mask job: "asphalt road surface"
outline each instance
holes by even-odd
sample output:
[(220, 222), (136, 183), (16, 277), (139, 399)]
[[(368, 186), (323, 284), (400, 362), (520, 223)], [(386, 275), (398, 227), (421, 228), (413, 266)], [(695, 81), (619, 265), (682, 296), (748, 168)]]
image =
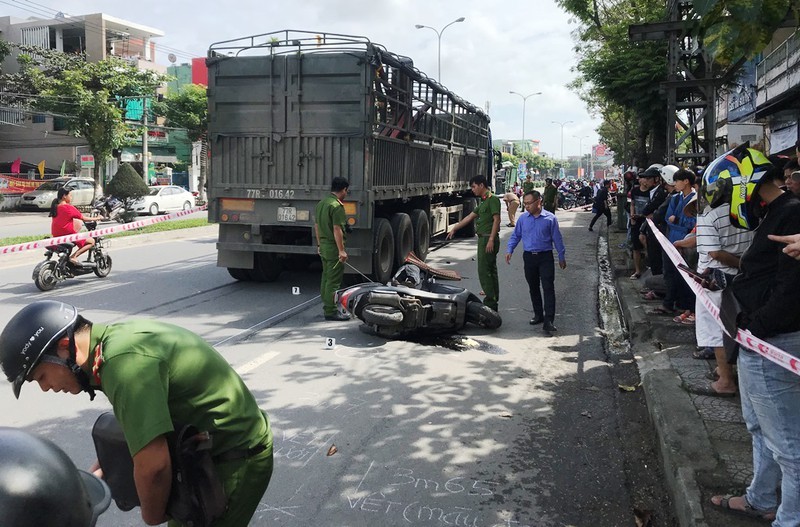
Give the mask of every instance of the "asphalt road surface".
[[(385, 340), (360, 332), (358, 322), (324, 322), (318, 300), (318, 273), (286, 273), (273, 284), (237, 283), (215, 265), (213, 228), (200, 229), (196, 238), (178, 239), (163, 234), (143, 246), (110, 246), (114, 266), (108, 278), (83, 277), (60, 285), (50, 293), (39, 293), (29, 276), (37, 257), (5, 266), (0, 291), (0, 322), (34, 299), (53, 298), (73, 303), (92, 321), (111, 322), (136, 317), (159, 318), (190, 328), (215, 344), (244, 379), (271, 418), (275, 440), (275, 473), (251, 526), (455, 526), (459, 527), (634, 526), (634, 507), (652, 510), (656, 525), (670, 525), (658, 482), (660, 475), (638, 393), (621, 396), (616, 384), (617, 364), (607, 356), (598, 319), (597, 296), (598, 270), (596, 233), (586, 232), (587, 213), (559, 213), (568, 250), (568, 268), (556, 271), (558, 336), (550, 338), (528, 323), (532, 313), (522, 270), (521, 246), (508, 267), (500, 256), (502, 328), (494, 333), (470, 327), (461, 332), (475, 342), (470, 348)], [(88, 467), (95, 458), (90, 436), (92, 422), (110, 407), (102, 394), (91, 404), (86, 396), (45, 393), (28, 383), (16, 402), (7, 383), (0, 391), (0, 425), (19, 427), (55, 440), (80, 467)], [(431, 253), (429, 263), (462, 272), (464, 286), (480, 292), (474, 260), (475, 240), (458, 240)], [(101, 526), (142, 525), (137, 509), (123, 513), (113, 506), (97, 523)], [(511, 229), (503, 227), (503, 248)]]

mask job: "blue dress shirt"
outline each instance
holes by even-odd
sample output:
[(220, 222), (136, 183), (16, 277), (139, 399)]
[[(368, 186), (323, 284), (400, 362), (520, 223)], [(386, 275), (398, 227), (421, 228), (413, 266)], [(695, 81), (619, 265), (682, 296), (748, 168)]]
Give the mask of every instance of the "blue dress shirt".
[(507, 253), (511, 254), (517, 245), (522, 241), (524, 250), (528, 252), (537, 252), (552, 251), (555, 246), (560, 263), (565, 261), (565, 249), (556, 216), (543, 208), (538, 217), (526, 212), (517, 220), (515, 228), (508, 242)]

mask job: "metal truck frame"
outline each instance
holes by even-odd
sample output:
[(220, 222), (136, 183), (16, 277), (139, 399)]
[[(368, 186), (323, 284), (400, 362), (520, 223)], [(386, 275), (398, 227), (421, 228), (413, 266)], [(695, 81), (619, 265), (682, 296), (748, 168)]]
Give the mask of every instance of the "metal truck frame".
[(319, 257), (313, 232), (315, 204), (330, 192), (332, 177), (346, 177), (351, 184), (345, 204), (348, 232), (346, 246), (351, 266), (385, 283), (411, 251), (424, 260), (429, 250), (431, 236), (440, 235), (475, 207), (475, 199), (464, 195), (471, 177), (483, 174), (491, 183), (492, 157), (489, 116), (413, 67), (412, 59), (394, 54), (364, 37), (285, 30), (211, 44), (207, 58), (211, 167), (208, 186), (210, 221), (219, 223), (218, 264), (239, 280), (274, 281), (283, 269), (305, 267)]

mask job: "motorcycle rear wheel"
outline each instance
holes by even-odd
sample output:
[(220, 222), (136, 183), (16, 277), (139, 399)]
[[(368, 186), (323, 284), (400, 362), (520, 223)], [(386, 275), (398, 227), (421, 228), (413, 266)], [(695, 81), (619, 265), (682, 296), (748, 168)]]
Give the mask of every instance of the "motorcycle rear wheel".
[(394, 307), (381, 305), (369, 305), (364, 308), (361, 315), (364, 321), (370, 324), (374, 324), (380, 326), (396, 326), (401, 324), (403, 320), (403, 313)]
[(42, 291), (49, 291), (53, 289), (58, 281), (55, 274), (56, 261), (45, 262), (39, 269), (38, 272), (34, 277), (34, 282), (37, 288)]
[(94, 268), (94, 272), (98, 277), (102, 278), (106, 277), (110, 273), (112, 265), (112, 258), (108, 255), (100, 255), (96, 260), (96, 267)]
[(472, 301), (467, 304), (466, 313), (466, 318), (467, 322), (474, 324), (487, 329), (498, 329), (502, 324), (502, 319), (498, 313), (481, 302)]

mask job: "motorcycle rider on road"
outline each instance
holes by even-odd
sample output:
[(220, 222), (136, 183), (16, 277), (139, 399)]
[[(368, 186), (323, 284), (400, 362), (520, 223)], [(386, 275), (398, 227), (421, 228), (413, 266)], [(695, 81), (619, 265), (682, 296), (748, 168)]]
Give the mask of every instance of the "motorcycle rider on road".
[[(98, 221), (104, 218), (101, 216), (85, 216), (75, 207), (71, 203), (72, 199), (70, 189), (63, 187), (58, 189), (57, 198), (53, 200), (49, 215), (52, 219), (51, 224), (51, 235), (55, 237), (73, 234), (77, 233), (80, 227), (80, 223), (75, 222), (92, 221)], [(79, 265), (78, 257), (90, 250), (95, 243), (94, 239), (90, 237), (83, 240), (78, 240), (74, 242), (78, 249), (69, 259), (74, 264)]]

